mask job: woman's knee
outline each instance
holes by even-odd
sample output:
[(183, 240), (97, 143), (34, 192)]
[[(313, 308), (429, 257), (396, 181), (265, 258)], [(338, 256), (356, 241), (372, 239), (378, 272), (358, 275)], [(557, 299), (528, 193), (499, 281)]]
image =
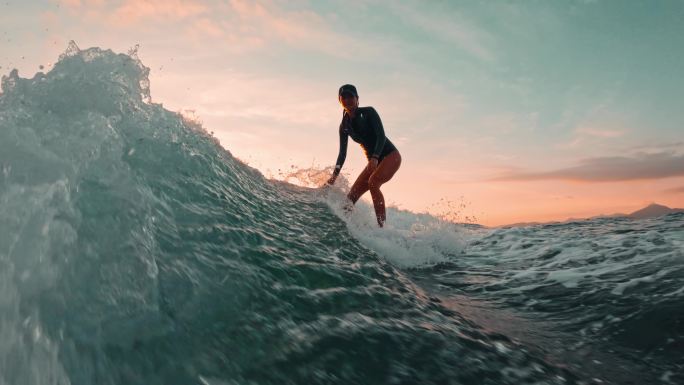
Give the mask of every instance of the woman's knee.
[(377, 178), (371, 177), (368, 182), (368, 186), (370, 191), (379, 191), (380, 188), (383, 183), (382, 182), (379, 178)]

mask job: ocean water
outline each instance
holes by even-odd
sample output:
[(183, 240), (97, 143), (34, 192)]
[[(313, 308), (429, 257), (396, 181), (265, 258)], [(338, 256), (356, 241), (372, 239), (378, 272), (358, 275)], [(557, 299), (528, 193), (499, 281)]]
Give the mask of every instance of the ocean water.
[(81, 50), (73, 43), (49, 72), (22, 79), (15, 71), (3, 77), (0, 108), (0, 384), (633, 384), (684, 384), (684, 214), (646, 220), (600, 219), (568, 223), (497, 229), (451, 223), (429, 215), (390, 209), (387, 229), (375, 229), (371, 208), (361, 202), (350, 216), (343, 211), (344, 187), (322, 190), (267, 179), (232, 156), (198, 124), (151, 101), (147, 69), (133, 53), (119, 54), (96, 48)]

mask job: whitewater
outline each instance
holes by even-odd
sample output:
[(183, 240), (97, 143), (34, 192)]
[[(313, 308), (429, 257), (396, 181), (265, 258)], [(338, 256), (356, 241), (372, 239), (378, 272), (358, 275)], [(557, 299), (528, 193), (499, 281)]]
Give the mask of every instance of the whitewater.
[(0, 108), (0, 385), (79, 384), (684, 384), (684, 213), (643, 220), (612, 218), (496, 229), (454, 223), (426, 214), (390, 209), (387, 229), (376, 229), (371, 208), (362, 201), (350, 216), (343, 210), (345, 186), (322, 190), (269, 179), (231, 155), (201, 125), (152, 101), (147, 69), (133, 51), (123, 55), (98, 48), (81, 50), (73, 43), (51, 70), (23, 79), (15, 70), (2, 77)]

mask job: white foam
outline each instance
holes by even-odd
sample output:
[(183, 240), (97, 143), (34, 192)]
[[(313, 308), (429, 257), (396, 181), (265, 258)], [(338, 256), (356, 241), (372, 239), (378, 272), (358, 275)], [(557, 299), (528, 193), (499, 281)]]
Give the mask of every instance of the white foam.
[(637, 278), (632, 279), (626, 282), (621, 283), (617, 285), (610, 293), (617, 295), (622, 295), (626, 289), (632, 287), (636, 286), (640, 283), (645, 282), (643, 283), (648, 283), (653, 282), (667, 274), (671, 270), (665, 269), (659, 271), (655, 274)]
[(428, 214), (412, 212), (391, 207), (387, 207), (387, 222), (383, 228), (377, 227), (373, 206), (362, 200), (358, 201), (351, 213), (345, 211), (345, 206), (349, 203), (342, 189), (335, 187), (325, 189), (322, 198), (331, 208), (335, 214), (345, 222), (350, 232), (358, 241), (384, 258), (391, 263), (402, 268), (412, 268), (430, 266), (447, 261), (461, 254), (470, 232), (462, 226), (440, 219)]

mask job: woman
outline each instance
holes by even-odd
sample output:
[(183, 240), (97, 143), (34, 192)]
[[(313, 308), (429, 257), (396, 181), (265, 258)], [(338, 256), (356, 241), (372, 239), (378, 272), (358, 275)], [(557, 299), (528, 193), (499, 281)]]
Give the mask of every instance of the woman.
[(333, 185), (340, 172), (346, 157), (348, 137), (361, 144), (369, 163), (360, 174), (347, 195), (348, 199), (354, 204), (365, 192), (370, 190), (378, 224), (382, 228), (386, 220), (385, 200), (379, 188), (391, 179), (400, 166), (401, 162), (401, 156), (396, 148), (385, 135), (382, 123), (379, 116), (373, 107), (359, 107), (357, 90), (353, 85), (345, 84), (339, 88), (338, 95), (339, 101), (344, 108), (342, 120), (339, 129), (340, 146), (335, 168), (327, 184)]

